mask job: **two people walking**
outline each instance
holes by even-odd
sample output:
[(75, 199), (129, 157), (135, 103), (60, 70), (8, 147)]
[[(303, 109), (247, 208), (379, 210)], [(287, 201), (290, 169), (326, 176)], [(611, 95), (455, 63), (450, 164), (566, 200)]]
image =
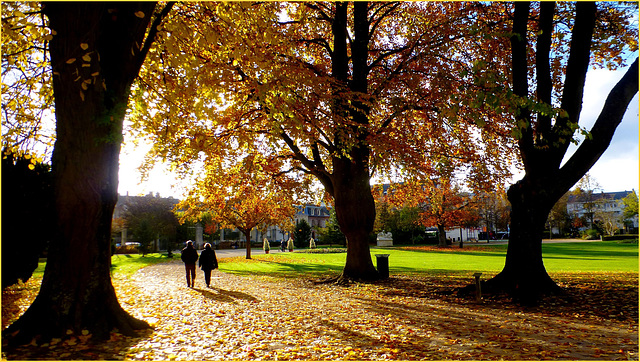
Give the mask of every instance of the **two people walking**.
[(194, 287), (194, 284), (196, 275), (196, 261), (198, 261), (199, 266), (203, 271), (207, 287), (210, 287), (211, 271), (218, 268), (218, 263), (215, 252), (212, 248), (210, 243), (206, 243), (200, 256), (194, 246), (192, 241), (187, 241), (186, 247), (182, 249), (181, 258), (185, 265), (186, 278), (188, 287)]

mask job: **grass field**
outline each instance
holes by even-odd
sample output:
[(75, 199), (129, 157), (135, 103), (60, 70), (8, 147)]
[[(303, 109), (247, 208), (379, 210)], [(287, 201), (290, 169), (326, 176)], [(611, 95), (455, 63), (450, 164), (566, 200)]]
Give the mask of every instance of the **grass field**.
[[(504, 265), (507, 245), (476, 245), (463, 248), (454, 247), (443, 249), (432, 247), (380, 248), (372, 247), (371, 252), (374, 265), (377, 265), (375, 254), (389, 254), (389, 264), (390, 274), (462, 274), (480, 272), (487, 274), (494, 274), (500, 271)], [(543, 244), (543, 256), (545, 265), (549, 273), (584, 272), (639, 272), (638, 243), (624, 243), (616, 241), (597, 242), (547, 243)], [(220, 259), (220, 271), (237, 274), (270, 275), (276, 274), (285, 277), (295, 277), (301, 274), (313, 274), (320, 275), (338, 273), (344, 268), (346, 253), (313, 254), (300, 252), (291, 253), (275, 251), (267, 255), (259, 251), (252, 254), (252, 259), (248, 260), (242, 257)], [(165, 254), (155, 253), (144, 256), (133, 254), (117, 254), (112, 257), (112, 272), (114, 276), (126, 277), (144, 266), (169, 260)], [(40, 263), (34, 274), (41, 276), (44, 270), (44, 263)], [(174, 255), (174, 259), (179, 259), (179, 255)]]
[[(152, 253), (143, 257), (141, 254), (117, 254), (112, 256), (112, 275), (123, 277), (127, 277), (135, 272), (139, 269), (146, 266), (171, 260), (167, 258), (166, 254), (156, 253)], [(46, 263), (45, 261), (40, 261), (37, 268), (33, 274), (37, 277), (42, 277)], [(173, 258), (179, 258), (179, 254)]]
[[(484, 245), (461, 248), (454, 247), (446, 249), (439, 249), (432, 247), (404, 248), (379, 248), (375, 247), (371, 249), (372, 258), (376, 266), (376, 254), (389, 254), (389, 268), (391, 274), (452, 273), (466, 273), (481, 272), (491, 274), (499, 272), (504, 265), (507, 245)], [(543, 255), (545, 266), (550, 273), (563, 272), (638, 272), (638, 243), (622, 243), (614, 241), (598, 242), (543, 244)], [(247, 260), (243, 257), (237, 257), (221, 260), (220, 271), (238, 274), (279, 274), (280, 276), (293, 277), (302, 273), (320, 274), (339, 273), (345, 265), (346, 253), (330, 254), (310, 254), (297, 252), (291, 253), (283, 253), (277, 252), (266, 255), (259, 252), (252, 254), (252, 260)]]

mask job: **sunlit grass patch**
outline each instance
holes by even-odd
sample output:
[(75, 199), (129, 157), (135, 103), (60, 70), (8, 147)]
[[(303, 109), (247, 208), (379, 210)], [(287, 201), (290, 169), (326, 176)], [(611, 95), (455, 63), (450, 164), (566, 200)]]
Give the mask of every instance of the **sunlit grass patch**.
[(168, 261), (173, 259), (168, 259), (167, 254), (155, 253), (143, 255), (139, 254), (114, 254), (111, 259), (112, 264), (111, 267), (113, 275), (126, 277), (134, 273), (141, 268), (146, 266)]
[[(371, 248), (372, 263), (377, 264), (376, 254), (388, 254), (390, 274), (465, 275), (479, 271), (487, 275), (496, 275), (504, 266), (507, 249), (507, 245), (475, 245), (462, 248), (455, 246), (447, 248), (438, 248), (434, 246), (401, 247), (397, 248)], [(638, 272), (638, 245), (611, 241), (603, 242), (581, 242), (550, 244), (543, 244), (543, 257), (546, 268), (550, 273), (618, 272)], [(319, 253), (315, 254), (296, 252), (277, 252), (268, 254), (257, 253), (252, 255), (252, 259), (248, 260), (243, 257), (226, 258), (221, 260), (220, 270), (231, 273), (260, 275), (267, 274), (275, 274), (286, 277), (294, 277), (303, 273), (318, 274), (339, 273), (345, 265), (346, 253)]]

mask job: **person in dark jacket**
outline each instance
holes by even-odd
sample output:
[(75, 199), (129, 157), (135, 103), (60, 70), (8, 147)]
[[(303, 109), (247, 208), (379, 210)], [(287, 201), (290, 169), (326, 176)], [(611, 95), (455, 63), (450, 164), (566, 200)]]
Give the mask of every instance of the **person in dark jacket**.
[(185, 267), (187, 283), (188, 287), (194, 287), (195, 277), (196, 275), (195, 270), (196, 268), (195, 264), (198, 259), (198, 254), (196, 249), (195, 249), (191, 240), (186, 242), (186, 247), (182, 249), (181, 254), (181, 260), (185, 263)]
[(206, 243), (204, 246), (204, 250), (200, 253), (199, 266), (204, 273), (205, 282), (208, 288), (209, 286), (210, 288), (211, 271), (218, 268), (218, 264), (215, 251), (212, 248), (210, 243)]

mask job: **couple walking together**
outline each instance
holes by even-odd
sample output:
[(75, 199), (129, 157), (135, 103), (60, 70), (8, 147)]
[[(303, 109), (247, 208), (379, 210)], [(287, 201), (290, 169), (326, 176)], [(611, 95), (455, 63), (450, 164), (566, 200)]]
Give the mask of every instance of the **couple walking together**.
[(186, 246), (181, 253), (181, 258), (185, 265), (186, 277), (188, 287), (194, 287), (196, 272), (196, 261), (199, 261), (198, 264), (203, 271), (207, 287), (210, 287), (211, 271), (218, 268), (218, 264), (215, 252), (212, 248), (210, 243), (205, 243), (204, 248), (199, 257), (197, 251), (194, 247), (192, 241), (187, 241)]

